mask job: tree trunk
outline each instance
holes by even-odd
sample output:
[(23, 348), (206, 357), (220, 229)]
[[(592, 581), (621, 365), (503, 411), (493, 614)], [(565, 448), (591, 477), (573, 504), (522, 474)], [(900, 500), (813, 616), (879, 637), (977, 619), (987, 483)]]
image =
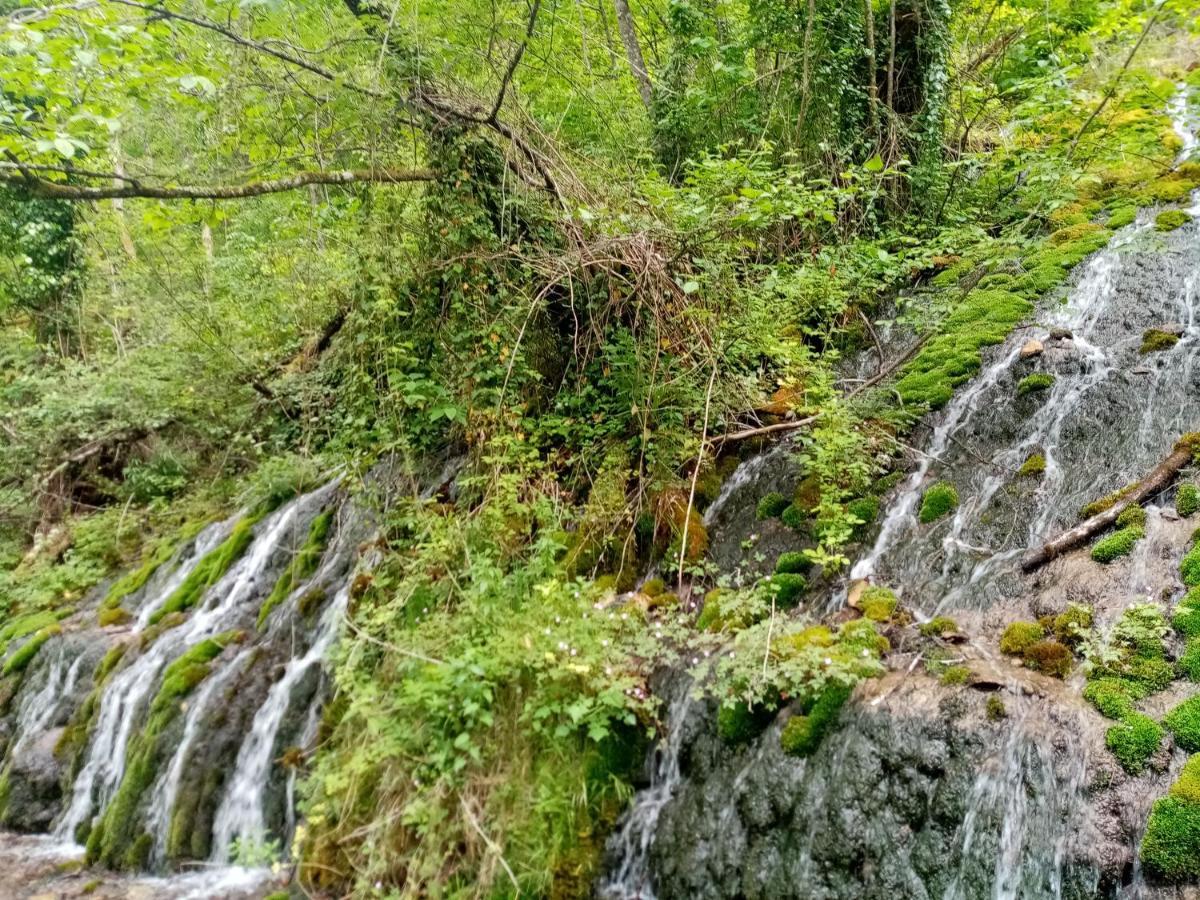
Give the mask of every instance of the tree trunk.
[(633, 16), (627, 0), (614, 0), (614, 4), (619, 32), (624, 45), (628, 62), (642, 100), (647, 110), (651, 109), (653, 98), (653, 87), (646, 68), (637, 33)]
[(1164, 460), (1130, 492), (1111, 507), (1052, 539), (1039, 548), (1032, 549), (1022, 558), (1021, 567), (1024, 572), (1030, 572), (1080, 544), (1099, 532), (1113, 525), (1124, 510), (1132, 505), (1142, 503), (1145, 499), (1166, 488), (1183, 468), (1192, 462), (1197, 441), (1189, 434), (1176, 443), (1170, 455)]
[(874, 25), (874, 13), (872, 0), (864, 0), (864, 13), (866, 62), (868, 71), (867, 83), (868, 105), (868, 126), (874, 141), (879, 139), (877, 68)]

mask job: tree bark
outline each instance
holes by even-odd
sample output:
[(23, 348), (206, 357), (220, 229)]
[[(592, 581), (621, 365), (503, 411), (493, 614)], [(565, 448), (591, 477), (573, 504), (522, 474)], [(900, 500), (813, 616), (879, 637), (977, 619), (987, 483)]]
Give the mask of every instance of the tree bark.
[(651, 110), (653, 99), (653, 87), (646, 68), (632, 13), (627, 0), (614, 0), (614, 4), (619, 32), (626, 51), (626, 56), (642, 100), (647, 110)]
[(874, 139), (878, 139), (879, 130), (878, 109), (877, 64), (874, 25), (874, 13), (872, 0), (864, 0), (864, 13), (866, 62), (868, 70), (867, 84), (868, 102), (868, 126)]
[(1182, 469), (1193, 461), (1197, 441), (1190, 435), (1177, 442), (1169, 456), (1165, 459), (1131, 491), (1111, 507), (1047, 542), (1039, 548), (1031, 549), (1021, 560), (1022, 571), (1030, 572), (1087, 540), (1094, 535), (1114, 524), (1123, 511), (1134, 504), (1138, 504), (1167, 487)]

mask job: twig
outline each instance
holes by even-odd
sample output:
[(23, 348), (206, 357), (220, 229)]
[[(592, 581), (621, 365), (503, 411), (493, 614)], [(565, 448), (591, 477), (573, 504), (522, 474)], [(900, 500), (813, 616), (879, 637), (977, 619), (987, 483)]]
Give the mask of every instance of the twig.
[(687, 547), (690, 518), (694, 504), (697, 481), (703, 458), (707, 437), (712, 392), (717, 372), (717, 358), (715, 353), (712, 360), (712, 368), (706, 394), (702, 434), (699, 453), (693, 468), (687, 507), (685, 513), (682, 533), (677, 576), (677, 588), (681, 589), (683, 581), (683, 570)]
[(460, 797), (460, 805), (469, 823), (482, 839), (490, 851), (494, 853), (505, 871), (518, 894), (521, 892), (520, 885), (513, 872), (503, 855), (501, 849), (484, 831), (467, 804), (465, 797)]

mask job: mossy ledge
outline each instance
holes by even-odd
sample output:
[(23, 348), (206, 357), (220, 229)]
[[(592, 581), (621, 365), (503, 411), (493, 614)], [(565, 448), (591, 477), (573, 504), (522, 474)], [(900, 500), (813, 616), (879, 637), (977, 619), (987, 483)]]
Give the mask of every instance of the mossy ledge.
[(158, 624), (168, 614), (189, 609), (198, 602), (208, 588), (215, 584), (246, 550), (253, 539), (253, 528), (260, 518), (260, 513), (240, 519), (224, 542), (205, 555), (183, 582), (151, 616), (148, 622), (152, 625)]
[(1171, 787), (1167, 796), (1156, 801), (1152, 809), (1140, 850), (1142, 862), (1150, 873), (1161, 879), (1174, 882), (1200, 878), (1200, 755), (1193, 755), (1185, 764), (1178, 779)]
[(334, 515), (333, 510), (326, 510), (317, 516), (312, 522), (305, 542), (276, 582), (270, 594), (259, 609), (256, 626), (262, 630), (271, 611), (297, 588), (315, 573), (327, 543), (330, 528)]

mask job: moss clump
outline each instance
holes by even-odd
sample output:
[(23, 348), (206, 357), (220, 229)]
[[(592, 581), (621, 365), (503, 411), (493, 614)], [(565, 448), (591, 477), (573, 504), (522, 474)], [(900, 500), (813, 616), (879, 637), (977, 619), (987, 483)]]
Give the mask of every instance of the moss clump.
[(1058, 229), (1048, 237), (1048, 243), (1052, 246), (1062, 246), (1072, 244), (1083, 238), (1093, 235), (1104, 234), (1106, 241), (1108, 236), (1108, 229), (1101, 225), (1089, 222), (1083, 222)]
[(1037, 642), (1026, 649), (1023, 655), (1024, 660), (1029, 667), (1044, 674), (1063, 679), (1070, 673), (1074, 660), (1071, 652), (1066, 646), (1056, 641), (1047, 640)]
[(797, 605), (800, 597), (807, 588), (807, 582), (803, 575), (792, 573), (782, 573), (771, 577), (771, 585), (776, 605), (783, 608), (791, 608)]
[(1038, 372), (1026, 376), (1018, 382), (1016, 393), (1017, 397), (1023, 397), (1032, 393), (1047, 391), (1055, 383), (1055, 376), (1049, 373)]
[(56, 624), (58, 618), (54, 613), (46, 611), (19, 616), (11, 620), (0, 629), (0, 657), (5, 654), (8, 644), (16, 640)]
[(1180, 486), (1177, 491), (1175, 501), (1176, 511), (1183, 517), (1190, 517), (1200, 510), (1200, 488), (1194, 484), (1188, 483)]
[(733, 745), (748, 743), (756, 738), (769, 726), (776, 712), (760, 704), (752, 709), (743, 701), (723, 703), (718, 712), (717, 726), (720, 737), (727, 743)]
[(260, 607), (257, 619), (257, 628), (262, 629), (271, 611), (316, 572), (327, 542), (329, 531), (334, 515), (332, 510), (326, 510), (314, 518), (304, 543), (275, 583), (271, 593)]
[(1060, 265), (1049, 263), (1028, 269), (1016, 282), (1015, 290), (1028, 298), (1035, 298), (1053, 289), (1065, 280), (1068, 274), (1066, 269)]
[(1033, 309), (1030, 301), (1016, 293), (1003, 290), (974, 290), (969, 293), (943, 324), (940, 333), (930, 340), (918, 354), (903, 370), (895, 386), (901, 400), (906, 404), (937, 408), (948, 402), (955, 388), (973, 376), (980, 369), (982, 348), (1002, 343), (1010, 331)]
[(1111, 210), (1107, 223), (1107, 226), (1112, 229), (1116, 229), (1121, 228), (1133, 223), (1136, 219), (1137, 209), (1133, 206), (1122, 206)]
[(219, 580), (229, 568), (245, 551), (253, 539), (253, 527), (258, 517), (250, 516), (239, 521), (224, 542), (204, 556), (183, 582), (150, 617), (149, 624), (156, 624), (171, 612), (181, 612), (190, 608), (198, 602), (207, 590)]
[(801, 508), (794, 504), (789, 504), (783, 511), (780, 516), (780, 520), (788, 527), (798, 531), (803, 531), (807, 528), (808, 517), (806, 512)]
[(780, 517), (790, 503), (784, 495), (778, 492), (772, 492), (763, 496), (758, 502), (756, 510), (756, 516), (758, 520), (763, 520)]
[(1116, 491), (1083, 506), (1080, 511), (1080, 518), (1085, 520), (1106, 511), (1130, 493), (1137, 487), (1136, 483), (1127, 485)]
[(1193, 547), (1187, 552), (1181, 561), (1180, 567), (1181, 579), (1189, 588), (1200, 587), (1200, 541), (1197, 541)]
[(884, 622), (890, 619), (898, 605), (898, 600), (894, 592), (885, 587), (873, 586), (865, 590), (859, 600), (859, 607), (864, 617), (876, 622)]
[(1090, 607), (1077, 604), (1070, 604), (1066, 610), (1055, 617), (1052, 626), (1056, 638), (1062, 643), (1072, 647), (1080, 641), (1082, 637), (1093, 624), (1093, 613)]
[(1106, 745), (1127, 772), (1136, 775), (1142, 772), (1159, 747), (1163, 736), (1163, 728), (1147, 716), (1135, 712), (1127, 714), (1118, 724), (1111, 727), (1106, 734)]
[(810, 566), (809, 558), (801, 551), (788, 551), (781, 554), (776, 563), (775, 570), (776, 574), (798, 574), (807, 571)]
[(163, 541), (159, 543), (144, 556), (141, 565), (136, 569), (126, 574), (113, 583), (101, 604), (101, 609), (110, 609), (119, 606), (126, 597), (141, 589), (157, 571), (162, 566), (172, 558), (179, 543), (190, 539), (198, 533), (204, 523), (198, 522), (189, 527), (174, 541)]
[(786, 724), (781, 734), (781, 745), (783, 750), (790, 755), (800, 757), (808, 757), (818, 748), (825, 735), (836, 722), (841, 710), (851, 694), (851, 688), (837, 684), (826, 688), (814, 702), (806, 714), (793, 716)]
[(1188, 213), (1180, 209), (1170, 209), (1159, 213), (1155, 219), (1155, 229), (1160, 232), (1169, 232), (1181, 227), (1192, 220)]
[(1017, 621), (1009, 624), (1002, 635), (999, 644), (1000, 651), (1007, 655), (1021, 656), (1030, 648), (1045, 638), (1045, 632), (1041, 625), (1034, 622)]
[(1132, 660), (1128, 661), (1125, 666), (1127, 677), (1138, 684), (1143, 692), (1147, 695), (1166, 689), (1176, 677), (1175, 667), (1168, 661), (1160, 657), (1151, 657), (1135, 656)]
[(1187, 751), (1192, 752), (1200, 751), (1200, 696), (1195, 696), (1174, 707), (1164, 718), (1163, 723), (1174, 735), (1177, 744)]
[(869, 490), (871, 494), (877, 497), (884, 495), (899, 483), (904, 477), (905, 473), (900, 470), (895, 470), (884, 475), (877, 479), (871, 486)]
[(1106, 564), (1130, 553), (1136, 544), (1144, 535), (1144, 530), (1139, 526), (1129, 526), (1114, 532), (1102, 538), (1091, 547), (1091, 559), (1101, 563)]
[(1139, 350), (1141, 354), (1146, 354), (1168, 350), (1175, 346), (1180, 340), (1179, 336), (1168, 332), (1153, 328), (1145, 331), (1143, 335), (1143, 340)]
[(1037, 452), (1030, 455), (1019, 468), (1017, 473), (1019, 477), (1037, 477), (1045, 473), (1046, 461), (1044, 454)]
[(1147, 515), (1145, 509), (1139, 505), (1135, 504), (1134, 503), (1122, 510), (1117, 519), (1116, 524), (1118, 528), (1125, 528), (1130, 526), (1145, 527), (1147, 520)]
[(1195, 595), (1200, 592), (1193, 590), (1188, 593), (1179, 604), (1172, 618), (1172, 624), (1176, 631), (1188, 639), (1200, 636), (1200, 607), (1196, 603)]
[(998, 694), (993, 693), (988, 696), (985, 707), (986, 715), (989, 721), (999, 721), (1007, 718), (1007, 710), (1003, 700)]
[(943, 635), (956, 633), (958, 629), (956, 622), (952, 618), (945, 616), (937, 616), (929, 621), (920, 625), (918, 630), (921, 635), (927, 637), (939, 637)]
[(847, 511), (850, 515), (859, 520), (860, 527), (864, 528), (874, 522), (878, 515), (880, 507), (879, 500), (874, 497), (863, 497), (850, 501), (847, 505)]
[(1155, 801), (1140, 850), (1142, 860), (1147, 869), (1160, 878), (1171, 881), (1192, 880), (1200, 876), (1200, 804), (1174, 796), (1167, 796)]
[(970, 669), (961, 665), (951, 665), (943, 670), (940, 680), (943, 686), (961, 686), (969, 683), (971, 675)]
[(640, 593), (648, 597), (655, 598), (660, 596), (665, 592), (666, 588), (664, 580), (660, 577), (647, 578), (640, 588)]
[(118, 606), (109, 608), (101, 607), (98, 613), (98, 623), (101, 627), (105, 627), (124, 624), (131, 620), (131, 614), (122, 607)]
[(1083, 697), (1097, 709), (1105, 717), (1119, 720), (1133, 712), (1133, 702), (1123, 679), (1109, 677), (1090, 680), (1083, 691)]
[(924, 524), (930, 523), (942, 517), (956, 508), (959, 501), (957, 490), (953, 485), (947, 482), (938, 482), (926, 490), (923, 496), (918, 516), (920, 522)]
[(61, 627), (56, 623), (39, 630), (6, 659), (0, 671), (0, 675), (6, 676), (24, 671), (37, 654), (43, 644), (52, 637), (61, 633)]

